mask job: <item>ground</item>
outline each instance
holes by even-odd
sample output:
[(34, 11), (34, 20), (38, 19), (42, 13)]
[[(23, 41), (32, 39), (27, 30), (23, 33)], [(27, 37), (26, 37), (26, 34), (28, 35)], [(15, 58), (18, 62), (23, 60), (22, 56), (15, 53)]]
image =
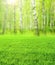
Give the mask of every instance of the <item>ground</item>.
[(18, 35), (0, 35), (0, 65), (55, 65), (55, 36), (26, 36), (22, 35), (24, 36), (20, 35), (22, 36)]

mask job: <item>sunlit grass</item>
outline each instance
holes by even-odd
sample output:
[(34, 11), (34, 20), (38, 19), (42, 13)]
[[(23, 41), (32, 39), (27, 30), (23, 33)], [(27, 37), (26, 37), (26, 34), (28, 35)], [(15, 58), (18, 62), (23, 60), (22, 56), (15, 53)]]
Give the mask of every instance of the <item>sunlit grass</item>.
[(54, 59), (55, 61), (55, 51), (54, 53), (55, 49), (55, 36), (49, 36), (51, 35), (47, 36), (38, 36), (40, 37), (36, 36), (34, 36), (28, 35), (30, 36), (22, 35), (24, 36), (20, 35), (4, 35), (2, 36), (1, 34), (0, 39), (0, 64), (3, 65), (45, 65), (43, 64), (48, 65), (54, 65), (55, 64)]

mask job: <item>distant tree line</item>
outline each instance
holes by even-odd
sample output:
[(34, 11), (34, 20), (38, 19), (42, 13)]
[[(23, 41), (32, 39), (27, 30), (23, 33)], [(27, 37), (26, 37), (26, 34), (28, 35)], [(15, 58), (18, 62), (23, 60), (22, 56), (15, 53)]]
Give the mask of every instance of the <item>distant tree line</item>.
[[(41, 32), (44, 33), (51, 32), (55, 32), (55, 1), (54, 0), (50, 0), (46, 2), (46, 0), (38, 0), (36, 1), (37, 0), (17, 0), (17, 1), (16, 5), (14, 2), (13, 6), (9, 5), (11, 6), (8, 5), (6, 0), (3, 1), (5, 1), (5, 5), (1, 0), (0, 5), (0, 10), (1, 8), (0, 12), (0, 30), (1, 28), (0, 32), (1, 31), (0, 33), (4, 34), (5, 33), (6, 33), (8, 27), (9, 31), (9, 32), (13, 30), (14, 33), (18, 33), (16, 32), (19, 31), (22, 33), (26, 30), (25, 29), (28, 31), (34, 31), (36, 35), (37, 34), (38, 36)], [(10, 17), (8, 13), (9, 11), (11, 15)], [(10, 8), (12, 8), (12, 11), (10, 12)], [(29, 10), (27, 10), (25, 14), (25, 11), (27, 9)], [(5, 10), (2, 9), (3, 7), (4, 9)], [(30, 9), (31, 10), (28, 9), (29, 7)], [(38, 3), (38, 1), (39, 1), (39, 4)], [(2, 13), (3, 11), (3, 14), (1, 14)], [(8, 18), (11, 17), (13, 18)], [(27, 23), (26, 21), (27, 18)], [(38, 6), (38, 5), (39, 5), (39, 8)], [(3, 17), (3, 21), (2, 19)], [(27, 30), (26, 28), (27, 26)], [(29, 6), (26, 6), (27, 5)]]

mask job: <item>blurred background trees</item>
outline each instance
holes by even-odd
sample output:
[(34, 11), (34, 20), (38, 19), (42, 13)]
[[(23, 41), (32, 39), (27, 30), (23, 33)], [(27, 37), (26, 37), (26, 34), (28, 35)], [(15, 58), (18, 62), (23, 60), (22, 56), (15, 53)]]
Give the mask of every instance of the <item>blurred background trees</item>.
[(9, 32), (13, 33), (14, 32), (15, 33), (27, 31), (26, 32), (28, 31), (35, 32), (35, 34), (39, 35), (42, 31), (42, 33), (45, 32), (43, 33), (55, 32), (55, 0), (48, 0), (50, 1), (44, 0), (0, 0), (0, 33), (9, 33), (7, 32), (11, 33)]

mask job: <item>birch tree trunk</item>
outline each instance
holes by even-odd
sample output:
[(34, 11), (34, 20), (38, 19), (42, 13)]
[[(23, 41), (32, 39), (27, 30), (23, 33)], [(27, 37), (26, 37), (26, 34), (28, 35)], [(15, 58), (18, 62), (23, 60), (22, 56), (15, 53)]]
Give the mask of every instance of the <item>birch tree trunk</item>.
[(54, 33), (55, 31), (55, 0), (54, 2)]
[(14, 33), (17, 33), (16, 26), (16, 4), (14, 2)]
[(2, 33), (3, 35), (6, 31), (6, 23), (7, 17), (8, 13), (7, 15), (8, 11), (8, 6), (6, 1), (5, 5), (5, 9), (4, 18), (2, 29)]
[(37, 35), (39, 35), (38, 23), (38, 17), (36, 13), (38, 13), (36, 11), (36, 7), (35, 0), (31, 0), (32, 7), (32, 11), (34, 20), (33, 19), (34, 23), (34, 27)]
[(33, 30), (33, 25), (32, 14), (32, 4), (30, 0), (30, 30)]
[(42, 29), (45, 34), (46, 32), (46, 23), (47, 25), (46, 15), (45, 4), (45, 0), (43, 0), (42, 3), (42, 13), (43, 17), (42, 15), (43, 19), (43, 22)]
[(51, 12), (50, 21), (50, 28), (51, 32), (53, 32), (54, 24), (54, 4), (53, 0), (52, 0), (51, 5), (50, 14)]
[(22, 19), (23, 21), (22, 12), (22, 0), (17, 1), (19, 2), (19, 9), (20, 21), (19, 26), (20, 24), (20, 31), (22, 34), (23, 30), (23, 23)]

